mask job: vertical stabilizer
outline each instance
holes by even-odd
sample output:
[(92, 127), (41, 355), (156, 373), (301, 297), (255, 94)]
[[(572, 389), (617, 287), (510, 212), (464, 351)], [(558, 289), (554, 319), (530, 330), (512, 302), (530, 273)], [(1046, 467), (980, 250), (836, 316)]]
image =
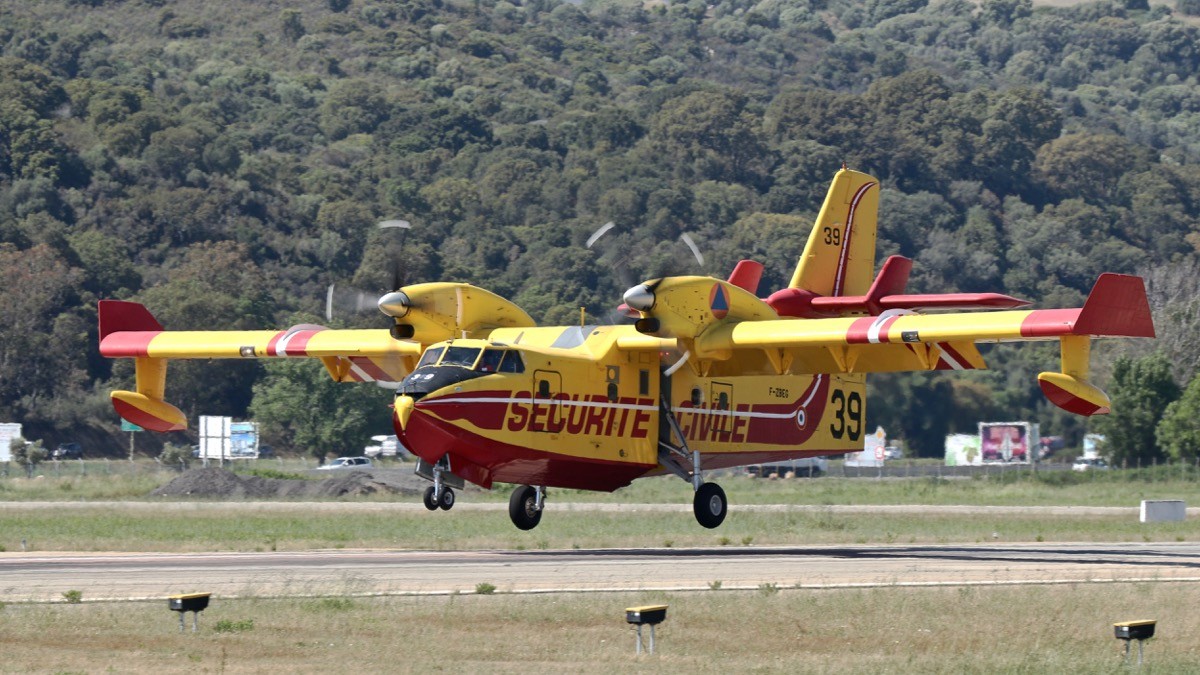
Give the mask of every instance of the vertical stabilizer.
[(843, 169), (836, 174), (790, 283), (789, 288), (802, 289), (817, 296), (825, 297), (866, 295), (873, 280), (879, 191), (878, 182), (874, 177), (859, 172)]

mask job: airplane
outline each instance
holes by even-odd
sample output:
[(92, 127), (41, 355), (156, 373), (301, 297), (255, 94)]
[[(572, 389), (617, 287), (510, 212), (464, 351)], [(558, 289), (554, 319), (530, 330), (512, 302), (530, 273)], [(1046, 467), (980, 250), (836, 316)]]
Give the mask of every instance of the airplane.
[(498, 482), (515, 484), (509, 503), (510, 521), (523, 531), (537, 527), (547, 503), (547, 487), (613, 492), (640, 477), (673, 474), (692, 484), (694, 518), (707, 529), (721, 525), (729, 509), (725, 493), (704, 472), (731, 467), (861, 451), (865, 434), (866, 374), (880, 372), (985, 369), (978, 344), (1013, 341), (1059, 340), (1061, 367), (1037, 375), (1043, 394), (1056, 405), (1080, 416), (1109, 413), (1109, 397), (1087, 380), (1092, 338), (1155, 336), (1143, 280), (1133, 276), (1101, 274), (1081, 308), (1029, 310), (1025, 301), (997, 293), (906, 294), (912, 260), (892, 255), (874, 275), (879, 182), (869, 175), (844, 168), (836, 174), (787, 288), (760, 299), (761, 264), (741, 260), (727, 281), (698, 275), (651, 279), (624, 292), (624, 305), (638, 317), (634, 324), (540, 326), (515, 303), (481, 288), (457, 282), (419, 283), (384, 294), (377, 305), (393, 322), (389, 329), (332, 329), (311, 325), (263, 331), (166, 331), (140, 303), (105, 300), (99, 304), (100, 353), (105, 357), (136, 359), (136, 391), (112, 391), (111, 400), (121, 418), (156, 432), (186, 429), (185, 415), (163, 399), (167, 364), (172, 359), (311, 358), (320, 360), (334, 381), (391, 383), (396, 388), (393, 421), (398, 439), (418, 457), (417, 473), (432, 482), (422, 499), (429, 510), (449, 510), (466, 481), (488, 489)]

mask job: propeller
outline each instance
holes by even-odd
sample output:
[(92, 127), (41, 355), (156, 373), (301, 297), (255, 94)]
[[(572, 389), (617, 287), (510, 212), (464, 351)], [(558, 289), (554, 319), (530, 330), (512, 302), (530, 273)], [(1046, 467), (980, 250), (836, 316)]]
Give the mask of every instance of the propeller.
[[(400, 259), (407, 233), (413, 226), (409, 221), (401, 219), (390, 219), (377, 223), (377, 229), (381, 231), (392, 230), (401, 230), (400, 240), (394, 244), (398, 253), (387, 256), (389, 271), (386, 287), (389, 291), (381, 297), (378, 291), (368, 291), (352, 287), (344, 287), (331, 283), (327, 290), (325, 314), (327, 321), (332, 321), (335, 312), (345, 314), (357, 314), (381, 309), (386, 297), (388, 305), (397, 308), (402, 307), (404, 302), (392, 297), (404, 284), (405, 280)], [(408, 309), (396, 309), (401, 314), (391, 314), (384, 312), (390, 316), (402, 316)]]
[[(623, 298), (625, 302), (619, 306), (606, 317), (605, 323), (619, 323), (640, 317), (638, 311), (650, 311), (642, 308), (648, 298), (649, 306), (653, 306), (653, 291), (645, 284), (634, 286), (636, 282), (628, 264), (634, 248), (626, 241), (619, 239), (614, 240), (610, 237), (607, 241), (612, 241), (601, 257), (607, 260), (608, 265), (614, 272), (621, 286), (629, 289)], [(690, 258), (677, 254), (667, 254), (668, 258), (689, 260), (685, 266), (690, 266), (690, 260), (694, 259), (697, 265), (703, 267), (705, 259), (694, 239), (689, 233), (683, 232), (679, 238), (690, 254)], [(591, 249), (616, 227), (615, 221), (608, 221), (593, 232), (586, 241), (585, 247)], [(654, 249), (669, 249), (669, 244), (662, 242)], [(678, 268), (679, 264), (669, 264), (665, 267)], [(676, 270), (663, 270), (668, 276)], [(630, 297), (634, 297), (634, 302), (630, 302)]]

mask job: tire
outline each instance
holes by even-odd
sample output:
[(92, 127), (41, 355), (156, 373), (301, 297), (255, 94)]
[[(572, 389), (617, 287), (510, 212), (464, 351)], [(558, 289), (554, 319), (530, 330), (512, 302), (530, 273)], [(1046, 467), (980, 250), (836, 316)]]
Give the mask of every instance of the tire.
[(431, 511), (434, 511), (438, 509), (438, 503), (434, 499), (434, 487), (432, 486), (427, 487), (424, 493), (423, 502), (426, 508)]
[(693, 506), (696, 519), (699, 524), (706, 528), (712, 529), (720, 526), (727, 514), (727, 500), (725, 494), (720, 486), (714, 483), (705, 483), (695, 492)]
[(521, 485), (515, 489), (510, 498), (509, 509), (510, 519), (517, 528), (528, 531), (536, 527), (540, 521), (543, 512), (535, 508), (537, 496), (537, 490), (530, 486)]
[(443, 487), (441, 493), (439, 500), (438, 505), (442, 510), (449, 511), (454, 505), (456, 496), (453, 490), (448, 487)]

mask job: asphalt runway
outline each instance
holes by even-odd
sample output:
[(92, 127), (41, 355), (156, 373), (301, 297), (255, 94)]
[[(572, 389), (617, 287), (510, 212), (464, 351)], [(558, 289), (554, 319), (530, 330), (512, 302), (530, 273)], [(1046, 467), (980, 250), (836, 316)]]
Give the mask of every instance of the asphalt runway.
[(166, 554), (142, 553), (84, 554), (0, 553), (0, 602), (61, 602), (64, 590), (82, 590), (84, 601), (158, 599), (174, 593), (210, 592), (219, 597), (358, 595), (432, 595), (473, 592), (480, 582), (495, 585), (496, 592), (529, 593), (667, 590), (707, 590), (717, 580), (723, 589), (755, 589), (766, 583), (783, 588), (843, 588), (885, 586), (924, 586), (1052, 584), (1177, 581), (1200, 582), (1200, 545), (1187, 543), (1099, 544), (816, 546), (808, 547), (726, 547), (718, 548), (436, 552), (399, 550)]

